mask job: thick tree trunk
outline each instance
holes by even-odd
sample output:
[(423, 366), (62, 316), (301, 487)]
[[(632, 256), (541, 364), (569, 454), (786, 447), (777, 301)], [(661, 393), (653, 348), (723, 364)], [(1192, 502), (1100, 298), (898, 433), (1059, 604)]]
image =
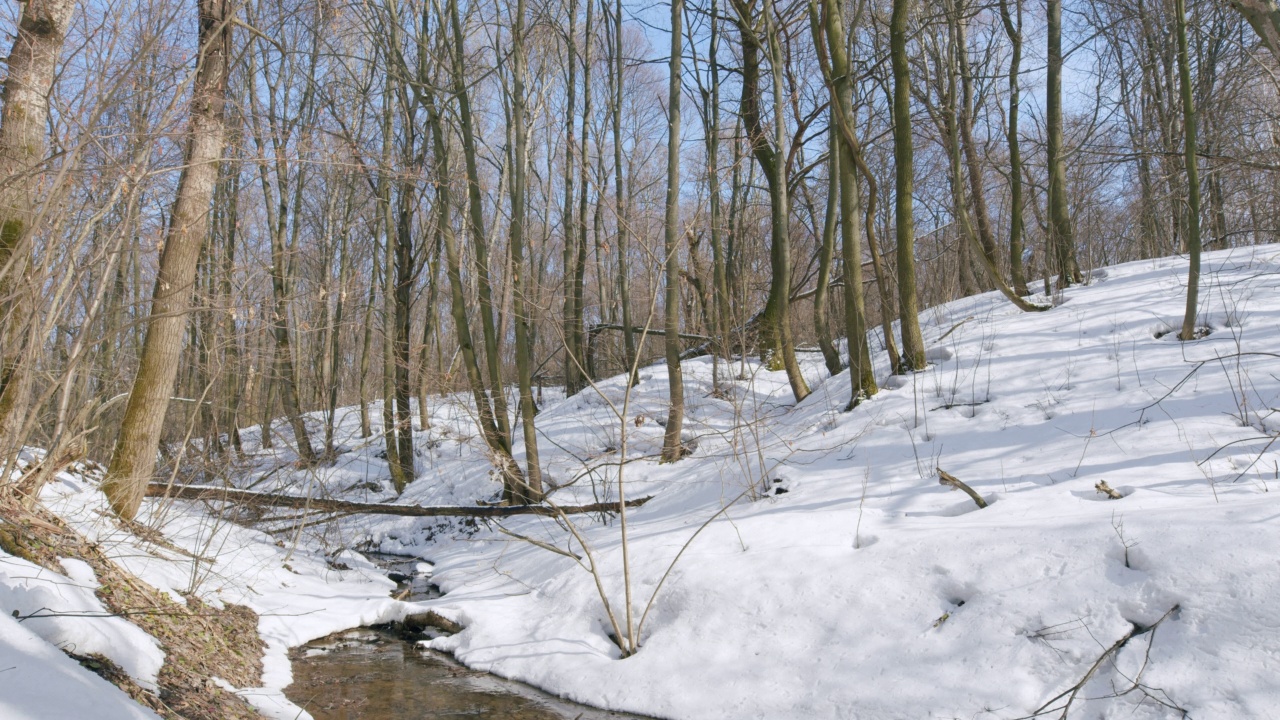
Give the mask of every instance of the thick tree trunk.
[(178, 366), (196, 266), (206, 232), (209, 206), (217, 179), (218, 162), (224, 150), (225, 126), (224, 112), (231, 46), (231, 0), (200, 0), (198, 7), (200, 48), (193, 91), (187, 149), (153, 294), (153, 301), (138, 371), (133, 384), (108, 472), (102, 488), (115, 512), (125, 520), (135, 517), (154, 467), (160, 437)]
[(412, 290), (415, 278), (414, 247), (412, 232), (412, 207), (416, 193), (411, 183), (401, 184), (395, 236), (394, 342), (395, 427), (398, 459), (402, 476), (406, 484), (415, 479), (411, 401), (413, 393), (410, 378), (411, 354), (411, 330)]
[(32, 289), (26, 281), (31, 261), (30, 239), (38, 211), (42, 184), (37, 177), (46, 159), (50, 93), (60, 53), (76, 3), (72, 0), (31, 0), (22, 7), (16, 35), (6, 62), (7, 70), (3, 91), (3, 108), (0, 112), (0, 231), (0, 457), (8, 457), (20, 448), (31, 387), (31, 375), (25, 355), (32, 316)]
[[(592, 106), (591, 76), (592, 60), (591, 50), (594, 45), (594, 0), (587, 0), (585, 35), (586, 39), (583, 50), (583, 103), (581, 137), (579, 144), (579, 204), (577, 216), (578, 237), (575, 244), (576, 256), (573, 262), (573, 272), (570, 284), (573, 301), (573, 315), (569, 320), (568, 335), (572, 338), (577, 364), (574, 382), (575, 392), (586, 386), (585, 373), (586, 368), (584, 323), (585, 313), (585, 273), (587, 261), (587, 219), (588, 203), (589, 135)], [(597, 195), (595, 212), (597, 227), (600, 216), (601, 196)]]

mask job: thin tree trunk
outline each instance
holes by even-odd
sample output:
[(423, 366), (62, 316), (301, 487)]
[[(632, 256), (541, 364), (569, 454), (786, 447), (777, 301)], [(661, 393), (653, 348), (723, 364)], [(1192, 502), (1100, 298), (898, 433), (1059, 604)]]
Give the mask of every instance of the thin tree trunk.
[[(585, 217), (575, 220), (574, 174), (577, 169), (574, 159), (577, 51), (577, 0), (569, 0), (568, 7), (566, 105), (565, 120), (565, 161), (563, 170), (564, 196), (562, 217), (563, 239), (563, 278), (562, 329), (564, 352), (563, 374), (566, 398), (576, 394), (582, 387), (581, 373), (582, 361), (574, 326), (576, 296), (574, 288), (578, 260), (576, 222), (585, 222)], [(589, 81), (584, 81), (584, 91), (589, 93)], [(584, 129), (588, 119), (584, 111), (583, 119)], [(585, 199), (586, 191), (585, 185), (581, 191)], [(592, 0), (587, 0), (589, 8), (593, 5)], [(585, 144), (581, 150), (585, 156)]]
[(1007, 141), (1009, 150), (1010, 218), (1009, 258), (1011, 283), (1015, 291), (1022, 297), (1029, 294), (1023, 260), (1025, 225), (1023, 214), (1022, 164), (1019, 133), (1020, 97), (1019, 77), (1022, 54), (1022, 0), (1014, 0), (1015, 14), (1009, 12), (1009, 0), (1001, 0), (1000, 5), (1001, 18), (1012, 48), (1009, 73), (1009, 100)]
[(665, 429), (661, 461), (667, 463), (680, 460), (684, 454), (682, 435), (684, 407), (684, 391), (679, 338), (680, 321), (679, 248), (681, 234), (679, 194), (680, 188), (680, 145), (682, 84), (681, 69), (683, 37), (683, 0), (671, 0), (671, 13), (668, 104), (667, 176), (664, 229), (665, 272), (664, 321), (664, 347), (669, 380), (669, 411)]
[(843, 371), (843, 363), (832, 339), (829, 320), (828, 291), (834, 254), (835, 241), (840, 199), (840, 155), (836, 111), (832, 108), (830, 115), (828, 174), (828, 188), (824, 218), (818, 257), (818, 267), (815, 291), (813, 296), (815, 334), (828, 371), (833, 377)]
[(349, 248), (349, 238), (352, 228), (353, 194), (349, 190), (339, 232), (339, 242), (337, 250), (338, 273), (335, 292), (334, 308), (328, 331), (329, 347), (321, 349), (328, 352), (328, 366), (326, 398), (325, 456), (332, 458), (335, 454), (335, 428), (339, 394), (341, 386), (342, 364), (341, 339), (345, 307), (352, 262)]
[[(581, 390), (586, 384), (583, 374), (585, 367), (585, 342), (584, 327), (585, 305), (585, 274), (587, 259), (587, 227), (589, 158), (587, 153), (592, 105), (591, 78), (592, 58), (591, 53), (594, 37), (594, 0), (587, 0), (585, 36), (583, 51), (583, 103), (581, 137), (579, 144), (579, 206), (577, 218), (578, 237), (576, 245), (577, 256), (574, 260), (571, 287), (573, 299), (573, 316), (570, 320), (570, 332), (578, 364), (575, 369), (575, 390)], [(598, 194), (595, 213), (597, 224), (600, 216), (600, 197)]]
[(906, 49), (908, 29), (908, 16), (913, 3), (909, 0), (894, 0), (890, 24), (890, 47), (893, 78), (893, 130), (895, 165), (895, 219), (897, 242), (897, 266), (900, 322), (903, 345), (903, 366), (905, 370), (919, 371), (926, 367), (923, 337), (919, 326), (914, 249), (913, 190), (914, 157), (910, 108), (910, 72)]
[(424, 315), (423, 331), (418, 363), (418, 380), (417, 384), (420, 426), (424, 431), (431, 427), (430, 416), (428, 405), (429, 377), (429, 350), (432, 337), (438, 330), (437, 310), (439, 287), (438, 279), (441, 249), (443, 241), (443, 228), (437, 224), (435, 242), (431, 255), (427, 260), (428, 274), (428, 289)]
[(201, 0), (198, 5), (200, 49), (193, 91), (188, 145), (153, 294), (153, 301), (138, 371), (132, 387), (112, 459), (102, 488), (117, 516), (131, 520), (136, 514), (153, 470), (168, 403), (178, 368), (196, 266), (206, 232), (209, 206), (217, 180), (218, 164), (224, 150), (225, 126), (224, 112), (232, 38), (230, 0)]
[(362, 325), (364, 329), (362, 338), (358, 377), (358, 388), (361, 430), (360, 438), (369, 438), (372, 433), (369, 410), (368, 385), (368, 378), (371, 362), (373, 334), (373, 310), (375, 302), (377, 284), (374, 279), (370, 279), (369, 286), (369, 295), (365, 308)]
[(515, 21), (512, 31), (513, 61), (512, 133), (514, 137), (514, 155), (511, 179), (511, 206), (512, 218), (509, 236), (513, 303), (512, 311), (515, 328), (515, 356), (526, 464), (525, 484), (517, 488), (509, 488), (509, 500), (523, 504), (540, 501), (542, 494), (541, 473), (535, 424), (536, 410), (532, 393), (532, 349), (530, 337), (532, 319), (528, 310), (530, 288), (526, 276), (525, 250), (527, 141), (525, 83), (526, 66), (525, 47), (525, 0), (516, 0)]
[[(452, 202), (449, 182), (439, 181), (435, 183), (436, 195), (437, 224), (440, 229), (445, 254), (446, 270), (450, 291), (450, 308), (463, 366), (477, 410), (477, 421), (482, 436), (495, 457), (506, 488), (523, 484), (519, 468), (511, 457), (510, 449), (501, 434), (493, 414), (493, 409), (486, 394), (485, 385), (467, 313), (466, 289), (463, 282), (461, 252), (452, 225), (451, 214)], [(430, 91), (423, 91), (435, 158), (434, 172), (438, 179), (450, 178), (443, 126), (434, 96)]]
[(1048, 56), (1045, 117), (1047, 138), (1049, 235), (1056, 261), (1060, 290), (1081, 281), (1077, 263), (1071, 219), (1068, 204), (1063, 146), (1063, 123), (1061, 93), (1062, 56), (1061, 45), (1061, 0), (1047, 0), (1047, 32)]
[(1201, 260), (1201, 196), (1197, 157), (1197, 121), (1193, 99), (1186, 25), (1187, 25), (1185, 0), (1174, 0), (1173, 5), (1175, 32), (1177, 40), (1184, 136), (1184, 159), (1188, 188), (1187, 243), (1189, 262), (1186, 308), (1179, 339), (1185, 341), (1197, 339), (1196, 323)]
[[(860, 147), (857, 139), (852, 101), (852, 71), (847, 49), (849, 31), (846, 27), (840, 6), (833, 0), (824, 0), (821, 26), (815, 25), (815, 44), (819, 46), (819, 57), (823, 55), (818, 35), (825, 29), (827, 51), (830, 56), (830, 71), (825, 73), (829, 76), (832, 88), (833, 123), (832, 152), (840, 155), (835, 167), (839, 175), (840, 204), (842, 217), (841, 234), (842, 261), (844, 266), (844, 283), (843, 292), (851, 387), (851, 395), (846, 411), (855, 407), (865, 398), (878, 392), (867, 336), (867, 327), (862, 272), (862, 238), (861, 193), (856, 165), (860, 156)], [(811, 19), (817, 20), (816, 8), (811, 4)], [(892, 348), (892, 335), (887, 334), (887, 344)], [(865, 226), (870, 229), (871, 221), (869, 216)]]
[(624, 360), (632, 386), (639, 384), (639, 376), (635, 369), (637, 352), (633, 335), (627, 272), (628, 211), (627, 192), (623, 180), (623, 142), (621, 124), (624, 71), (622, 16), (622, 0), (616, 0), (614, 9), (615, 35), (613, 49), (614, 68), (612, 110), (614, 149), (617, 239), (616, 245), (618, 298), (621, 310), (624, 344)]
[(454, 48), (451, 58), (455, 99), (457, 103), (468, 185), (468, 207), (469, 227), (476, 258), (479, 306), (494, 419), (508, 457), (511, 451), (511, 429), (500, 365), (499, 340), (494, 318), (487, 239), (485, 235), (474, 129), (470, 99), (464, 67), (465, 47), (457, 0), (449, 0)]
[[(785, 369), (796, 403), (802, 401), (810, 391), (799, 369), (791, 339), (789, 316), (789, 300), (791, 279), (789, 229), (790, 216), (786, 161), (786, 137), (782, 83), (782, 54), (773, 21), (774, 10), (771, 0), (764, 0), (762, 11), (764, 43), (753, 25), (754, 2), (735, 1), (742, 42), (743, 70), (741, 112), (753, 153), (765, 176), (770, 195), (771, 277), (768, 299), (760, 321), (762, 336), (761, 353), (772, 369)], [(772, 143), (765, 131), (761, 117), (759, 64), (761, 51), (767, 51), (770, 59), (773, 90), (774, 128)]]
[(731, 330), (731, 300), (727, 277), (727, 256), (723, 248), (723, 228), (721, 187), (719, 171), (720, 117), (720, 67), (718, 61), (720, 30), (717, 0), (711, 0), (711, 22), (709, 51), (710, 91), (708, 101), (710, 106), (706, 116), (710, 121), (707, 129), (708, 165), (708, 181), (710, 197), (710, 233), (712, 252), (714, 297), (715, 301), (715, 321), (713, 335), (716, 339), (716, 357), (713, 361), (713, 386), (719, 390), (719, 377), (718, 358), (728, 359), (731, 342), (728, 336)]

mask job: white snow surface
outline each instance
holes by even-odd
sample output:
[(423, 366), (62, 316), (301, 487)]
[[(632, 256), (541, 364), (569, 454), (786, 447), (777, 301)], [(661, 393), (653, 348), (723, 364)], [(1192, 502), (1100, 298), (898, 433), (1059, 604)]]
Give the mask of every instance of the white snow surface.
[[(215, 521), (198, 503), (148, 501), (146, 518), (178, 545), (218, 561), (210, 566), (134, 539), (103, 516), (92, 473), (67, 473), (44, 501), (162, 590), (252, 606), (269, 645), (264, 688), (241, 691), (277, 718), (297, 713), (279, 691), (290, 679), (285, 649), (343, 628), (393, 619), (426, 605), (464, 625), (463, 633), (431, 642), (464, 662), (580, 702), (666, 718), (1024, 718), (1043, 709), (1058, 717), (1071, 687), (1090, 677), (1073, 699), (1069, 718), (1280, 717), (1279, 555), (1280, 459), (1280, 247), (1271, 245), (1205, 254), (1200, 313), (1209, 335), (1187, 343), (1176, 339), (1185, 299), (1186, 259), (1167, 258), (1096, 270), (1089, 285), (1067, 289), (1048, 313), (1020, 313), (995, 293), (956, 301), (921, 314), (930, 367), (915, 374), (893, 377), (873, 335), (881, 391), (848, 413), (849, 376), (828, 377), (816, 352), (800, 355), (813, 395), (796, 405), (783, 375), (749, 361), (721, 367), (723, 392), (714, 393), (709, 358), (685, 362), (686, 441), (696, 449), (680, 463), (658, 464), (669, 391), (663, 365), (646, 366), (630, 395), (621, 376), (567, 399), (547, 393), (537, 421), (544, 474), (558, 505), (617, 499), (620, 458), (626, 498), (653, 497), (627, 514), (626, 571), (620, 519), (574, 515), (576, 536), (552, 518), (522, 517), (497, 525), (369, 515), (272, 534)], [(465, 396), (432, 397), (431, 428), (415, 433), (417, 480), (396, 500), (377, 438), (361, 440), (354, 408), (338, 418), (343, 452), (332, 467), (294, 471), (288, 450), (262, 451), (256, 427), (242, 433), (251, 456), (233, 479), (240, 488), (437, 506), (493, 499), (500, 490)], [(414, 554), (432, 563), (445, 596), (416, 605), (389, 600), (391, 584), (352, 549)], [(621, 659), (597, 581), (620, 626), (639, 636), (639, 653)], [(986, 509), (938, 483), (938, 467), (968, 483), (990, 504)], [(16, 644), (13, 622), (0, 623), (0, 653)], [(1094, 489), (1102, 480), (1124, 496), (1112, 501)], [(0, 592), (21, 584), (10, 571), (0, 578)], [(541, 548), (514, 535), (558, 547), (580, 559)], [(307, 418), (320, 438), (321, 418)]]

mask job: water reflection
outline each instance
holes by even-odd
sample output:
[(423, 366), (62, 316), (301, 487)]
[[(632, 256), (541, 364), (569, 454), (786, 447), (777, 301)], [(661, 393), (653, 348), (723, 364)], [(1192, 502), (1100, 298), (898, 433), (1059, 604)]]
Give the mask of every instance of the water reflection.
[(320, 720), (390, 720), (432, 718), (506, 718), (512, 720), (596, 720), (637, 717), (592, 709), (559, 700), (524, 685), (465, 668), (443, 654), (419, 648), (389, 632), (359, 628), (318, 640), (294, 651), (292, 658), (294, 683), (285, 690), (288, 697)]

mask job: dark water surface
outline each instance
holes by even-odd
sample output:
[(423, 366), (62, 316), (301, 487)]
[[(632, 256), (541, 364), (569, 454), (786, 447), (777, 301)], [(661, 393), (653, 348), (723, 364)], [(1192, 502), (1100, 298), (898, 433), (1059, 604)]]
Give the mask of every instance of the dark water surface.
[(358, 629), (339, 633), (298, 648), (291, 656), (294, 681), (285, 691), (290, 700), (303, 707), (318, 720), (404, 720), (424, 718), (504, 718), (512, 720), (542, 720), (628, 718), (635, 716), (603, 711), (562, 701), (525, 685), (500, 679), (487, 673), (470, 670), (440, 652), (422, 649), (389, 631)]
[[(339, 633), (312, 642), (290, 653), (294, 683), (284, 690), (287, 697), (320, 720), (417, 720), (427, 718), (500, 718), (512, 720), (596, 720), (630, 718), (639, 716), (608, 712), (563, 701), (531, 687), (467, 668), (443, 653), (425, 649), (391, 629), (360, 628)], [(367, 554), (399, 584), (396, 595), (412, 602), (439, 597), (439, 590), (430, 582), (430, 566), (417, 559), (390, 555)]]

